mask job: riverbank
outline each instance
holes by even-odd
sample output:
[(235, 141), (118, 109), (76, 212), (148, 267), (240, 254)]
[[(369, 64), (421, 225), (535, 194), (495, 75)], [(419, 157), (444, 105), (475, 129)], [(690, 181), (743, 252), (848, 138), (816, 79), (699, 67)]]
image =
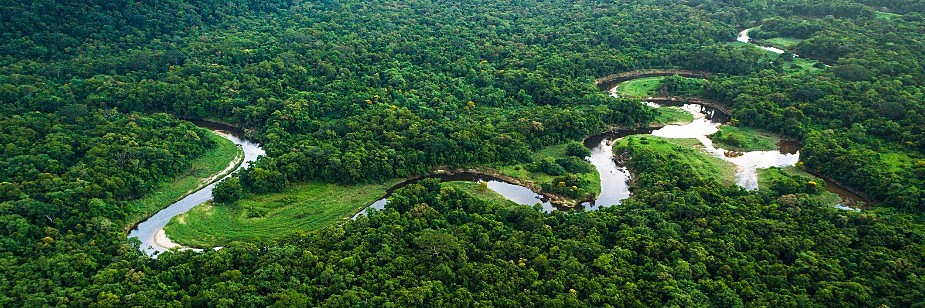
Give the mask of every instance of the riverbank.
[(235, 241), (253, 242), (268, 239), (273, 239), (298, 232), (315, 230), (349, 218), (357, 212), (381, 197), (384, 191), (395, 185), (397, 181), (378, 184), (368, 184), (346, 185), (308, 182), (294, 185), (280, 192), (256, 195), (250, 194), (232, 204), (216, 204), (210, 201), (194, 207), (190, 210), (173, 218), (164, 228), (173, 243), (190, 247), (205, 248), (226, 245)]
[(727, 125), (721, 125), (716, 133), (706, 136), (712, 140), (715, 146), (734, 151), (744, 152), (753, 151), (768, 151), (777, 150), (780, 146), (783, 137), (772, 133), (753, 128)]
[(212, 131), (208, 136), (218, 145), (192, 161), (189, 171), (184, 175), (162, 184), (157, 189), (132, 203), (133, 216), (125, 227), (125, 232), (130, 231), (145, 219), (158, 211), (211, 184), (230, 173), (241, 165), (244, 159), (244, 153), (242, 149), (230, 140), (222, 136), (223, 132)]
[[(601, 192), (600, 185), (600, 176), (592, 164), (583, 158), (568, 156), (566, 148), (568, 143), (547, 146), (531, 154), (531, 162), (508, 165), (481, 166), (470, 170), (499, 178), (507, 182), (523, 186), (550, 199), (550, 202), (560, 206), (572, 208), (585, 201), (594, 199)], [(555, 180), (562, 176), (550, 174), (538, 167), (543, 161), (558, 166), (558, 161), (572, 161), (582, 172), (577, 172), (571, 168), (563, 168), (565, 174), (573, 175), (582, 183), (577, 193), (579, 197), (567, 197), (546, 191), (541, 187), (545, 184), (552, 185)]]
[[(159, 253), (167, 251), (171, 245), (164, 245), (166, 238), (158, 239), (158, 235), (173, 217), (186, 212), (194, 207), (212, 199), (212, 192), (217, 182), (244, 166), (248, 162), (254, 161), (260, 156), (265, 155), (265, 151), (257, 143), (243, 138), (240, 130), (215, 123), (201, 122), (196, 125), (218, 132), (214, 136), (234, 145), (237, 151), (244, 155), (235, 155), (238, 159), (233, 159), (231, 164), (227, 160), (215, 163), (217, 171), (209, 173), (201, 172), (200, 176), (193, 179), (188, 188), (182, 188), (178, 185), (168, 192), (176, 193), (176, 196), (169, 198), (164, 198), (162, 202), (176, 201), (164, 207), (162, 205), (152, 209), (155, 213), (130, 229), (127, 238), (136, 238), (140, 243), (139, 249), (153, 258)], [(167, 195), (168, 191), (164, 190), (163, 194)], [(177, 197), (183, 195), (177, 201)]]
[[(775, 181), (786, 181), (790, 178), (804, 179), (818, 183), (824, 183), (824, 180), (813, 175), (805, 172), (794, 166), (779, 168), (774, 167), (760, 170), (758, 174), (759, 178), (759, 189), (764, 190), (770, 190), (774, 187)], [(847, 202), (837, 194), (826, 190), (815, 193), (807, 193), (808, 197), (817, 201), (829, 204), (843, 204)], [(798, 183), (804, 185), (809, 185), (807, 181), (806, 183)]]
[(668, 138), (646, 135), (637, 135), (623, 138), (613, 146), (614, 155), (627, 157), (631, 161), (633, 154), (642, 152), (673, 159), (688, 167), (693, 174), (703, 179), (713, 179), (724, 185), (736, 185), (736, 169), (735, 165), (707, 152), (699, 140), (683, 138), (683, 139)]

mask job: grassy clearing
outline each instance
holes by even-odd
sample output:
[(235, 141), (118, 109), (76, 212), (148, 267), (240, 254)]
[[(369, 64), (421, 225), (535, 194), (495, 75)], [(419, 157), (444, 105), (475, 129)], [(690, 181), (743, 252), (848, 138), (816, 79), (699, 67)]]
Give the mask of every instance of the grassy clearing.
[(801, 39), (784, 37), (774, 37), (776, 38), (763, 39), (762, 42), (778, 48), (780, 49), (789, 50), (804, 40)]
[(496, 204), (505, 204), (513, 206), (517, 204), (494, 191), (486, 187), (481, 187), (479, 183), (464, 181), (454, 181), (450, 182), (445, 182), (441, 184), (445, 187), (452, 187), (466, 192), (478, 199)]
[[(821, 70), (821, 68), (815, 66), (821, 62), (815, 60), (800, 58), (795, 58), (791, 61), (787, 61), (783, 63), (784, 73), (788, 75), (793, 75), (806, 72), (807, 73), (813, 73)], [(733, 42), (727, 43), (727, 45), (743, 48), (746, 46), (750, 46), (755, 48), (759, 48), (751, 43)], [(760, 49), (766, 52), (770, 61), (778, 62), (780, 56), (773, 52), (762, 49)]]
[(290, 187), (283, 192), (248, 196), (232, 205), (221, 205), (210, 202), (197, 206), (190, 211), (174, 218), (164, 229), (173, 242), (192, 247), (207, 247), (222, 246), (235, 241), (246, 241), (271, 240), (302, 231), (314, 230), (346, 220), (383, 195), (387, 188), (391, 187), (395, 182), (379, 184), (355, 185), (343, 185), (320, 183), (304, 183)]
[(784, 64), (784, 70), (786, 74), (791, 75), (803, 72), (807, 72), (811, 73), (816, 72), (822, 70), (822, 69), (816, 66), (821, 62), (802, 58), (795, 58), (789, 62)]
[(883, 20), (890, 20), (903, 17), (902, 16), (902, 15), (894, 13), (879, 11), (875, 11), (875, 18)]
[(658, 113), (655, 120), (655, 124), (662, 124), (666, 125), (677, 124), (684, 124), (692, 122), (694, 119), (693, 115), (689, 112), (681, 108), (677, 107), (663, 107), (655, 109)]
[[(776, 180), (782, 180), (794, 176), (800, 176), (808, 178), (818, 183), (824, 183), (824, 180), (818, 178), (808, 173), (804, 172), (793, 166), (781, 168), (776, 167), (758, 170), (758, 182), (760, 190), (770, 190), (771, 183)], [(828, 204), (834, 204), (843, 202), (839, 196), (831, 192), (823, 190), (820, 193), (812, 195), (807, 195), (811, 198)]]
[(711, 178), (725, 185), (735, 185), (736, 179), (736, 166), (720, 158), (715, 157), (704, 151), (703, 145), (697, 139), (681, 139), (665, 138), (648, 135), (636, 135), (626, 137), (620, 140), (614, 147), (616, 149), (634, 147), (633, 151), (641, 151), (661, 153), (672, 159), (676, 159), (681, 163), (690, 167), (696, 175), (702, 178)]
[(913, 170), (917, 161), (917, 160), (905, 153), (893, 151), (891, 152), (879, 153), (877, 159), (878, 159), (890, 167), (889, 171), (894, 173), (901, 174), (909, 170)]
[(716, 133), (708, 136), (714, 143), (718, 147), (736, 151), (765, 151), (776, 150), (781, 140), (779, 137), (763, 132), (757, 129), (745, 127), (738, 127), (726, 125), (722, 125)]
[(192, 162), (190, 169), (183, 175), (176, 178), (172, 181), (161, 184), (155, 191), (133, 202), (132, 207), (134, 216), (129, 221), (134, 224), (182, 198), (192, 191), (207, 185), (206, 181), (216, 174), (226, 169), (232, 161), (239, 163), (243, 156), (243, 151), (231, 141), (213, 133), (207, 136), (217, 142), (217, 146)]
[[(505, 175), (513, 177), (525, 182), (533, 183), (538, 186), (542, 183), (551, 183), (556, 176), (541, 172), (530, 171), (530, 164), (524, 163), (514, 165), (494, 166), (492, 167)], [(588, 161), (583, 161), (589, 166), (590, 172), (574, 174), (587, 184), (584, 189), (588, 194), (582, 198), (593, 198), (600, 194), (600, 176), (596, 169)], [(535, 152), (530, 156), (534, 162), (549, 158), (554, 159), (568, 157), (565, 153), (565, 148), (566, 144), (559, 144), (546, 147)]]
[(651, 77), (634, 79), (618, 84), (617, 90), (622, 96), (633, 97), (645, 97), (657, 95), (659, 84), (665, 77), (661, 76), (659, 77)]

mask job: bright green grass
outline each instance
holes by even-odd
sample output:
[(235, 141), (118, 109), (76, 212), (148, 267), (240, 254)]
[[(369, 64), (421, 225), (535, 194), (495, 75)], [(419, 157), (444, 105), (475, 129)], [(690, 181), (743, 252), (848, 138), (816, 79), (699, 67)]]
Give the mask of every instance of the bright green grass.
[(875, 11), (875, 18), (885, 20), (891, 20), (893, 19), (902, 17), (902, 15), (893, 13), (879, 11)]
[[(824, 183), (824, 180), (818, 178), (808, 173), (804, 172), (792, 166), (782, 168), (776, 167), (758, 170), (758, 184), (760, 190), (768, 190), (771, 184), (775, 179), (784, 178), (788, 175), (797, 175), (806, 177), (814, 180), (818, 183)], [(816, 195), (808, 195), (814, 199), (829, 204), (841, 203), (842, 201), (841, 197), (833, 193), (823, 190), (822, 192)]]
[(617, 88), (618, 93), (623, 96), (630, 97), (645, 97), (657, 95), (658, 88), (661, 81), (666, 77), (662, 76), (659, 77), (649, 77), (630, 80), (620, 83)]
[(188, 212), (176, 217), (164, 228), (170, 239), (179, 244), (194, 247), (208, 247), (223, 246), (235, 241), (245, 241), (250, 242), (277, 239), (297, 232), (317, 229), (350, 219), (355, 214), (382, 196), (387, 189), (396, 183), (358, 185), (343, 185), (320, 183), (304, 183), (293, 186), (281, 192), (248, 196), (232, 205), (222, 205), (208, 202), (194, 208)]
[(804, 40), (801, 39), (785, 37), (773, 37), (775, 38), (764, 39), (760, 41), (770, 45), (781, 49), (788, 50), (792, 48)]
[[(555, 177), (551, 175), (541, 172), (532, 172), (528, 170), (528, 164), (523, 163), (514, 165), (494, 166), (494, 168), (503, 174), (509, 176), (516, 178), (522, 181), (534, 183), (538, 186), (539, 184), (552, 182)], [(586, 183), (588, 183), (586, 188), (588, 195), (583, 198), (593, 198), (600, 194), (600, 176), (595, 167), (591, 166), (591, 172), (575, 174), (579, 177)], [(533, 161), (538, 161), (548, 157), (553, 159), (566, 157), (565, 152), (565, 144), (559, 144), (546, 147), (534, 152), (531, 157)]]
[(176, 178), (172, 181), (161, 184), (155, 191), (138, 200), (134, 201), (131, 207), (134, 211), (130, 221), (132, 225), (153, 214), (190, 193), (208, 184), (206, 181), (218, 173), (228, 168), (232, 161), (239, 165), (243, 157), (243, 151), (231, 141), (212, 132), (208, 137), (217, 142), (217, 146), (213, 149), (208, 151), (202, 156), (192, 161), (190, 169), (183, 175)]
[(889, 171), (895, 173), (900, 174), (908, 170), (912, 170), (916, 161), (916, 160), (904, 153), (898, 152), (888, 152), (884, 153), (877, 154), (878, 159), (890, 167)]
[(722, 125), (717, 133), (712, 134), (708, 136), (713, 141), (716, 146), (731, 150), (740, 151), (763, 151), (776, 150), (781, 140), (779, 137), (761, 131), (753, 128)]
[(793, 60), (784, 64), (784, 71), (789, 75), (805, 72), (813, 73), (822, 70), (816, 67), (819, 61), (802, 58), (794, 58)]
[(517, 205), (514, 202), (509, 200), (503, 196), (487, 187), (483, 187), (478, 183), (466, 181), (453, 181), (451, 182), (445, 182), (441, 184), (445, 187), (452, 187), (466, 192), (478, 199), (495, 204)]
[(720, 158), (715, 157), (704, 151), (703, 145), (697, 139), (681, 139), (665, 138), (648, 135), (635, 135), (623, 138), (618, 143), (614, 145), (614, 149), (625, 148), (630, 146), (635, 147), (634, 151), (652, 151), (663, 154), (677, 159), (682, 163), (690, 167), (700, 178), (710, 178), (726, 185), (734, 185), (736, 180), (736, 166)]
[[(793, 60), (783, 63), (784, 71), (788, 75), (793, 75), (806, 72), (807, 73), (812, 73), (822, 70), (814, 66), (820, 61), (802, 58), (794, 58)], [(756, 48), (760, 48), (751, 43), (733, 42), (728, 42), (727, 45), (743, 48), (746, 46), (750, 46)], [(779, 55), (773, 52), (762, 49), (760, 49), (766, 52), (770, 60), (775, 62), (779, 61)]]
[(684, 124), (692, 122), (694, 119), (693, 115), (689, 112), (681, 108), (677, 107), (663, 107), (655, 109), (658, 113), (655, 120), (655, 124), (662, 124), (666, 125), (675, 124)]

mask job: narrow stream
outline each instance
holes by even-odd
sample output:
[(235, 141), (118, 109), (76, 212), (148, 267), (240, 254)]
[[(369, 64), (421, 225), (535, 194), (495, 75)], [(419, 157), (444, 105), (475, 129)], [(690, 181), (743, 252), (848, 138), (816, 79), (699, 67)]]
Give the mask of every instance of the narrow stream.
[(465, 172), (451, 175), (441, 174), (437, 174), (426, 177), (416, 178), (402, 182), (388, 189), (384, 197), (374, 202), (366, 208), (354, 215), (351, 219), (356, 219), (360, 216), (365, 214), (369, 209), (383, 210), (388, 202), (388, 198), (398, 189), (408, 185), (414, 184), (425, 178), (438, 178), (441, 182), (460, 181), (466, 181), (479, 183), (486, 182), (488, 188), (496, 192), (507, 199), (518, 204), (531, 206), (536, 204), (540, 204), (545, 212), (549, 212), (559, 209), (549, 201), (549, 200), (527, 188), (522, 186), (506, 182), (502, 180), (488, 175)]
[(682, 125), (669, 125), (652, 132), (651, 135), (668, 138), (690, 138), (697, 139), (703, 145), (706, 152), (733, 164), (737, 167), (736, 178), (736, 184), (750, 190), (756, 190), (758, 186), (758, 180), (757, 171), (764, 168), (794, 166), (799, 160), (799, 151), (795, 150), (792, 143), (783, 142), (778, 150), (766, 151), (737, 152), (715, 147), (712, 141), (708, 136), (718, 131), (720, 125), (728, 121), (728, 116), (706, 107), (698, 105), (686, 104), (682, 108), (694, 115), (695, 119), (690, 123)]
[[(198, 205), (212, 199), (212, 191), (219, 180), (185, 197), (161, 210), (132, 229), (129, 234), (128, 238), (138, 238), (141, 242), (141, 250), (151, 256), (170, 249), (172, 245), (163, 245), (170, 242), (163, 231), (163, 227), (175, 216), (186, 212)], [(234, 171), (247, 167), (248, 163), (256, 160), (258, 156), (265, 155), (264, 150), (256, 143), (243, 138), (243, 133), (230, 127), (219, 124), (198, 122), (197, 125), (211, 130), (241, 147), (244, 153), (244, 159), (241, 165)]]
[[(614, 158), (612, 146), (619, 139), (629, 135), (650, 134), (654, 136), (679, 139), (684, 138), (697, 139), (704, 147), (706, 153), (736, 165), (736, 184), (749, 190), (758, 190), (758, 169), (793, 166), (799, 161), (799, 144), (782, 140), (777, 150), (765, 151), (737, 152), (716, 147), (707, 136), (718, 131), (719, 126), (729, 121), (729, 116), (713, 108), (697, 104), (685, 104), (677, 106), (693, 115), (695, 120), (685, 124), (667, 125), (658, 129), (644, 129), (622, 130), (594, 135), (584, 141), (585, 146), (591, 149), (592, 155), (586, 158), (599, 172), (601, 184), (601, 192), (594, 201), (583, 203), (579, 208), (585, 210), (597, 210), (603, 207), (616, 205), (631, 196), (628, 183), (632, 176), (626, 168), (617, 164)], [(487, 182), (489, 188), (515, 203), (527, 205), (541, 204), (545, 212), (561, 209), (528, 188), (484, 175), (476, 174), (460, 174), (451, 176), (443, 175), (433, 175), (443, 181), (462, 181)], [(416, 182), (421, 179), (413, 179), (399, 184), (389, 189), (384, 197), (372, 203), (369, 207), (381, 210), (385, 208), (387, 200), (396, 189)], [(827, 183), (826, 188), (849, 200), (851, 195), (842, 194), (843, 190), (831, 183)], [(667, 107), (649, 102), (645, 103), (653, 107)], [(363, 210), (352, 218), (355, 219), (367, 211)]]
[[(580, 208), (586, 210), (596, 210), (603, 207), (615, 205), (630, 197), (629, 187), (630, 171), (614, 162), (612, 146), (614, 142), (628, 135), (647, 134), (668, 138), (694, 138), (702, 143), (706, 152), (734, 164), (737, 168), (735, 183), (749, 190), (758, 189), (757, 170), (763, 168), (793, 166), (799, 159), (799, 145), (782, 141), (778, 150), (770, 151), (735, 152), (715, 147), (707, 136), (718, 131), (719, 126), (729, 120), (728, 116), (715, 109), (697, 104), (685, 104), (680, 107), (695, 116), (693, 122), (677, 125), (670, 125), (657, 129), (624, 130), (599, 134), (588, 138), (583, 142), (592, 152), (591, 156), (586, 158), (600, 174), (601, 192), (594, 201), (583, 203)], [(181, 214), (200, 204), (210, 200), (216, 181), (170, 205), (136, 226), (129, 234), (128, 238), (138, 238), (141, 242), (140, 248), (147, 254), (152, 256), (177, 246), (168, 239), (162, 228), (175, 216)], [(540, 204), (545, 212), (559, 209), (542, 196), (525, 187), (485, 175), (464, 173), (456, 175), (434, 175), (444, 181), (463, 181), (486, 182), (488, 187), (509, 200), (519, 204), (530, 205)], [(243, 168), (266, 152), (257, 144), (242, 137), (243, 133), (225, 125), (200, 121), (196, 124), (212, 130), (242, 147), (245, 159), (239, 168)], [(366, 207), (380, 210), (384, 209), (392, 193), (397, 189), (420, 180), (413, 179), (389, 188), (384, 197)], [(838, 186), (827, 182), (826, 188), (849, 202), (861, 199), (857, 196)], [(737, 40), (746, 43), (752, 43), (748, 33), (751, 29), (745, 29), (739, 33)], [(760, 48), (782, 55), (785, 50), (754, 44)], [(608, 91), (612, 96), (619, 97), (616, 85)], [(837, 203), (836, 208), (847, 210), (860, 211)], [(644, 102), (651, 107), (664, 107), (654, 103)], [(365, 209), (355, 215), (354, 219), (366, 213)]]
[(754, 28), (750, 28), (741, 31), (737, 37), (737, 41), (745, 43), (750, 43), (763, 49), (778, 54), (782, 54), (787, 51), (781, 49), (770, 46), (765, 46), (757, 44), (754, 44), (751, 40), (750, 36), (747, 33)]

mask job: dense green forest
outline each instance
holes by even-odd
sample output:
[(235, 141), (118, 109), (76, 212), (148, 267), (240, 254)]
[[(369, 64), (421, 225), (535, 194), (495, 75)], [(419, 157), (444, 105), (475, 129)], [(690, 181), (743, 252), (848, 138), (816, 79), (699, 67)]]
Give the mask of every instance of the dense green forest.
[[(0, 306), (264, 306), (268, 305), (329, 306), (785, 306), (910, 306), (925, 302), (925, 126), (925, 8), (919, 0), (765, 0), (467, 1), (138, 1), (4, 1), (0, 10)], [(215, 252), (170, 252), (152, 260), (126, 239), (125, 229), (147, 214), (132, 203), (189, 171), (191, 161), (217, 146), (207, 131), (185, 120), (210, 120), (233, 124), (261, 143), (268, 155), (220, 186), (218, 200), (230, 207), (243, 195), (281, 192), (300, 183), (376, 184), (431, 172), (435, 168), (530, 162), (531, 153), (548, 146), (577, 141), (615, 127), (638, 127), (653, 122), (659, 113), (635, 99), (613, 97), (594, 86), (595, 77), (646, 68), (677, 68), (712, 72), (714, 77), (698, 83), (670, 77), (664, 83), (674, 92), (700, 95), (729, 106), (735, 121), (801, 141), (805, 170), (837, 181), (872, 198), (870, 207), (859, 213), (836, 210), (794, 185), (751, 191), (718, 183), (679, 158), (629, 146), (633, 198), (599, 211), (552, 212), (480, 198), (460, 188), (428, 179), (398, 190), (383, 211), (348, 222), (268, 242), (236, 243)], [(790, 52), (776, 56), (751, 45), (733, 43), (739, 30), (756, 26), (755, 40), (792, 42)], [(806, 58), (821, 61), (810, 71), (796, 62)]]

